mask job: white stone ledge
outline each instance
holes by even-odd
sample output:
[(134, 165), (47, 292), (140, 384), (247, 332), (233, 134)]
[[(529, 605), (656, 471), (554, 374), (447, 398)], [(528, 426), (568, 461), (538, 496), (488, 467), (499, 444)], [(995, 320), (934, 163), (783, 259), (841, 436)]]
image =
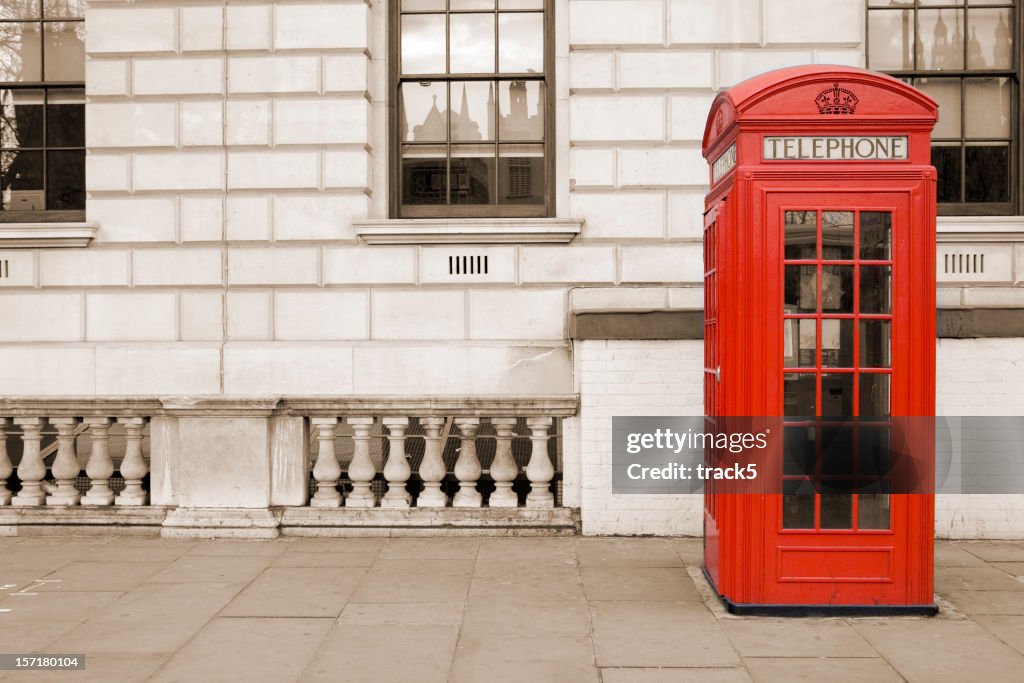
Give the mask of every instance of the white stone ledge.
[(412, 219), (358, 220), (353, 222), (354, 231), (361, 240), (369, 244), (504, 243), (520, 244), (531, 243), (568, 243), (580, 234), (584, 220), (580, 219), (536, 218), (480, 218), (476, 219)]
[(941, 243), (946, 242), (1005, 242), (1024, 241), (1024, 216), (939, 216), (937, 220), (937, 241)]
[(95, 223), (85, 222), (73, 223), (0, 223), (0, 248), (74, 247), (86, 247), (96, 236), (98, 227)]

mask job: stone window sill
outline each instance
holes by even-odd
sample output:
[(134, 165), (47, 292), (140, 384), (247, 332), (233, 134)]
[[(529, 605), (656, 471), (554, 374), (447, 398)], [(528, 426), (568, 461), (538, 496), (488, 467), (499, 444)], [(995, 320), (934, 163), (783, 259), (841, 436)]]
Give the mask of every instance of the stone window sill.
[(95, 223), (85, 222), (47, 223), (27, 223), (0, 223), (0, 248), (79, 247), (86, 247), (95, 238), (98, 227)]
[(979, 216), (975, 217), (959, 216), (940, 216), (937, 220), (937, 242), (1007, 242), (1024, 241), (1024, 216)]
[(475, 218), (471, 219), (399, 219), (355, 221), (353, 225), (357, 236), (369, 244), (433, 244), (456, 243), (461, 244), (484, 243), (568, 243), (580, 234), (583, 219), (542, 218)]

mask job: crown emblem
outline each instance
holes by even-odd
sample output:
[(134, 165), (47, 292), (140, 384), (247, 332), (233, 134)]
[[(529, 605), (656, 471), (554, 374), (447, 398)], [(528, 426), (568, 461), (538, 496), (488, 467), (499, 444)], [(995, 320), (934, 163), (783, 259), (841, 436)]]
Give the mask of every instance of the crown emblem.
[(853, 92), (848, 89), (840, 87), (839, 83), (834, 83), (832, 87), (823, 91), (815, 98), (815, 102), (818, 108), (820, 114), (854, 114), (859, 99)]

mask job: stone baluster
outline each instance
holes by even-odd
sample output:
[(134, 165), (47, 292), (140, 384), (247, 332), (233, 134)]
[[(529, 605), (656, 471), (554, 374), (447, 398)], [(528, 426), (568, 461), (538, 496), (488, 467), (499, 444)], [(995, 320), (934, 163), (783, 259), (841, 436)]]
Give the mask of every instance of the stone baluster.
[(81, 470), (77, 457), (75, 446), (75, 429), (80, 422), (80, 418), (70, 417), (54, 417), (49, 420), (50, 424), (56, 427), (58, 447), (56, 456), (51, 468), (51, 472), (56, 480), (56, 489), (47, 497), (46, 504), (54, 506), (63, 506), (78, 505), (81, 495), (75, 487), (75, 482)]
[(39, 506), (44, 504), (47, 496), (43, 490), (43, 482), (46, 472), (45, 464), (41, 456), (40, 443), (44, 419), (37, 417), (15, 418), (14, 423), (22, 429), (23, 452), (17, 471), (22, 487), (12, 500), (13, 506)]
[(388, 428), (389, 456), (383, 469), (383, 473), (388, 483), (388, 488), (381, 502), (381, 508), (409, 508), (412, 501), (412, 495), (406, 490), (406, 485), (411, 475), (411, 469), (405, 450), (406, 433), (409, 423), (408, 417), (384, 417), (381, 422)]
[(0, 506), (10, 505), (13, 493), (7, 488), (7, 480), (13, 472), (13, 465), (8, 455), (6, 443), (7, 433), (7, 429), (11, 422), (11, 418), (0, 418)]
[(127, 443), (125, 456), (120, 465), (120, 473), (125, 481), (125, 487), (117, 497), (114, 505), (123, 506), (140, 506), (148, 504), (148, 495), (142, 487), (142, 481), (148, 471), (148, 466), (142, 455), (141, 441), (146, 418), (140, 417), (125, 417), (117, 419), (118, 423), (124, 425), (126, 432)]
[(417, 499), (417, 507), (446, 507), (449, 502), (448, 498), (441, 489), (441, 483), (447, 473), (443, 457), (445, 438), (441, 436), (441, 431), (445, 424), (445, 419), (441, 417), (424, 417), (419, 420), (425, 432), (425, 450), (424, 457), (420, 465), (419, 472), (424, 487)]
[(527, 425), (530, 430), (532, 446), (530, 459), (525, 472), (531, 483), (531, 490), (528, 494), (526, 504), (528, 508), (552, 508), (554, 504), (554, 497), (549, 488), (550, 482), (554, 475), (554, 469), (548, 451), (548, 437), (552, 422), (552, 418), (548, 417), (527, 418)]
[(476, 451), (475, 439), (478, 431), (480, 422), (479, 418), (456, 418), (454, 423), (458, 426), (460, 433), (460, 452), (454, 468), (454, 473), (458, 480), (460, 486), (453, 499), (453, 507), (480, 507), (482, 503), (482, 494), (475, 488), (482, 471)]
[(374, 417), (350, 417), (345, 420), (353, 429), (354, 454), (348, 468), (348, 476), (352, 483), (353, 489), (346, 499), (346, 506), (352, 508), (372, 508), (375, 504), (374, 494), (371, 489), (371, 484), (376, 473), (376, 468), (370, 456), (369, 433), (374, 423)]
[(89, 433), (91, 441), (91, 449), (86, 468), (86, 472), (91, 481), (91, 485), (87, 493), (81, 499), (81, 505), (92, 505), (105, 506), (113, 504), (115, 496), (109, 485), (109, 481), (115, 469), (109, 451), (109, 429), (112, 423), (112, 419), (108, 417), (88, 417), (83, 420), (89, 428)]
[(311, 424), (317, 429), (318, 453), (313, 473), (317, 486), (315, 493), (309, 504), (313, 507), (323, 507), (330, 508), (342, 506), (342, 496), (337, 487), (341, 476), (342, 470), (335, 451), (336, 427), (338, 423), (338, 417), (312, 417)]
[(492, 418), (491, 422), (496, 431), (496, 449), (495, 456), (490, 468), (490, 473), (495, 483), (495, 490), (489, 497), (489, 507), (518, 507), (518, 497), (512, 489), (512, 484), (517, 474), (517, 465), (512, 456), (511, 440), (517, 423), (515, 418)]

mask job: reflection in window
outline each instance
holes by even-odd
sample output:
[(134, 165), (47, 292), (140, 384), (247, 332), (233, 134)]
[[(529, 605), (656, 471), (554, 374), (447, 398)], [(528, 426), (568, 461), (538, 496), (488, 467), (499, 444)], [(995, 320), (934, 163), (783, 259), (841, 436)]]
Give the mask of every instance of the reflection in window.
[(540, 0), (450, 0), (447, 4), (442, 0), (402, 0), (399, 11), (398, 139), (402, 142), (399, 213), (408, 216), (469, 216), (498, 215), (542, 216), (547, 210), (547, 87), (545, 71), (545, 15)]
[(83, 211), (85, 206), (84, 75), (84, 0), (21, 0), (0, 5), (0, 220), (20, 220), (23, 211)]

